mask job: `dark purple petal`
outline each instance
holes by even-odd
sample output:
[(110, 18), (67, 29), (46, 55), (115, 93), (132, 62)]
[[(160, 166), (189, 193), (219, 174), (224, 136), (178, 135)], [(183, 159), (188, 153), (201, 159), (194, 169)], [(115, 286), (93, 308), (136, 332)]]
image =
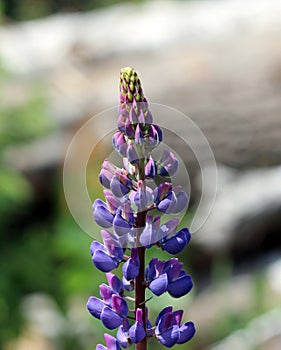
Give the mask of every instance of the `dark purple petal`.
[(173, 297), (178, 298), (183, 296), (190, 292), (193, 286), (193, 283), (190, 275), (184, 275), (173, 282), (168, 284), (167, 290), (169, 294)]
[(182, 318), (183, 314), (183, 310), (178, 310), (174, 312), (173, 312), (172, 316), (171, 325), (176, 325), (180, 326), (180, 325)]
[(108, 350), (121, 350), (120, 346), (117, 340), (112, 336), (106, 333), (105, 332), (104, 336), (107, 347)]
[(106, 207), (102, 206), (97, 206), (94, 211), (94, 219), (98, 225), (104, 228), (108, 228), (112, 226), (112, 224), (114, 217), (109, 211)]
[(100, 250), (97, 250), (93, 255), (92, 260), (95, 266), (100, 270), (104, 272), (109, 272), (116, 268), (118, 265), (118, 263), (109, 255), (105, 252)]
[(112, 273), (108, 272), (110, 273), (106, 273), (106, 277), (109, 284), (109, 285), (115, 293), (119, 293), (123, 288), (122, 282), (121, 281), (117, 276)]
[(129, 331), (129, 335), (132, 342), (135, 343), (135, 344), (140, 342), (145, 338), (146, 334), (145, 330), (144, 329), (143, 325), (138, 322), (136, 322), (130, 327)]
[(152, 179), (156, 176), (157, 170), (156, 162), (153, 159), (151, 155), (150, 155), (149, 159), (146, 165), (145, 166), (145, 176)]
[(134, 134), (135, 134), (133, 126), (133, 123), (132, 125), (129, 119), (127, 119), (125, 123), (125, 134), (130, 138), (134, 138)]
[(111, 309), (109, 307), (105, 306), (102, 311), (100, 317), (101, 320), (105, 327), (109, 329), (114, 329), (120, 326), (121, 325), (123, 320), (121, 316), (116, 313)]
[(165, 183), (161, 183), (158, 187), (157, 186), (153, 192), (153, 196), (155, 204), (158, 205), (168, 194), (171, 190), (172, 188), (172, 184), (168, 182), (163, 182)]
[(145, 275), (146, 273), (146, 278), (148, 281), (152, 281), (155, 277), (156, 275), (156, 269), (155, 267), (158, 262), (158, 259), (156, 258), (152, 258), (149, 263), (147, 267), (146, 266), (146, 270)]
[(104, 304), (101, 300), (93, 296), (89, 298), (87, 304), (87, 308), (88, 310), (95, 318), (100, 319), (101, 313), (104, 307)]
[(183, 250), (187, 244), (189, 240), (188, 237), (190, 236), (188, 229), (184, 228), (185, 229), (180, 230), (175, 236), (171, 238), (166, 240), (162, 245), (162, 249), (166, 251), (171, 254), (177, 254)]
[(120, 213), (117, 213), (114, 218), (113, 223), (114, 232), (119, 236), (122, 236), (126, 234), (130, 231), (131, 227), (127, 221), (122, 217)]
[(179, 338), (180, 334), (179, 327), (177, 326), (173, 326), (161, 333), (156, 335), (158, 341), (164, 346), (168, 348), (172, 347), (173, 346), (176, 344)]
[(125, 317), (127, 316), (128, 312), (129, 311), (128, 306), (126, 302), (123, 298), (118, 295), (114, 294), (113, 296), (112, 294), (112, 307), (113, 311), (114, 311), (120, 315), (120, 316)]
[(177, 342), (177, 344), (182, 344), (190, 340), (194, 335), (196, 331), (195, 327), (193, 323), (194, 322), (187, 322), (181, 326), (180, 329), (180, 336)]
[(133, 291), (134, 289), (134, 281), (130, 281), (126, 280), (126, 279), (123, 275), (122, 281), (124, 288), (128, 291)]
[(167, 288), (168, 284), (168, 278), (166, 273), (163, 274), (159, 276), (159, 277), (155, 279), (150, 283), (149, 288), (155, 295), (159, 296), (165, 292)]
[(167, 307), (162, 310), (161, 311), (157, 317), (155, 321), (155, 325), (157, 326), (159, 322), (165, 315), (173, 313), (172, 312), (172, 308), (173, 310), (172, 306), (169, 306)]
[(136, 248), (132, 248), (132, 250), (131, 257), (123, 264), (122, 268), (122, 272), (125, 278), (129, 281), (134, 279), (138, 276), (139, 272), (140, 263), (139, 258), (137, 254), (137, 250)]
[(110, 183), (113, 177), (113, 174), (108, 171), (104, 169), (102, 169), (99, 175), (99, 180), (102, 185), (103, 186), (109, 189), (110, 187)]

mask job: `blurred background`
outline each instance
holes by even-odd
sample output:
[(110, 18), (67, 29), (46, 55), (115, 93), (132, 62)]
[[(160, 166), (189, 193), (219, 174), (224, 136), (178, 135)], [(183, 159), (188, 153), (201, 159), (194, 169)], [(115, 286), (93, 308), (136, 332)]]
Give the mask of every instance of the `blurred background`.
[[(118, 83), (120, 67), (134, 66), (141, 76), (146, 96), (150, 101), (165, 104), (184, 112), (200, 127), (211, 145), (218, 165), (218, 187), (216, 203), (206, 224), (194, 236), (191, 244), (180, 256), (196, 283), (192, 294), (175, 302), (165, 295), (150, 304), (154, 316), (161, 306), (170, 304), (185, 308), (185, 319), (196, 322), (197, 335), (189, 344), (177, 348), (194, 350), (205, 349), (276, 350), (281, 348), (281, 141), (281, 2), (276, 0), (237, 1), (233, 0), (176, 1), (59, 0), (0, 0), (1, 27), (0, 32), (0, 221), (0, 350), (50, 350), (93, 349), (98, 342), (103, 342), (104, 328), (88, 314), (85, 305), (89, 296), (98, 294), (98, 284), (104, 281), (104, 276), (93, 267), (89, 252), (91, 238), (84, 233), (71, 217), (65, 202), (62, 183), (62, 167), (67, 147), (76, 131), (93, 115), (118, 103)], [(191, 178), (191, 205), (185, 220), (190, 223), (200, 196), (200, 169), (191, 152), (186, 151), (179, 139), (167, 135), (166, 142), (178, 152), (185, 163)], [(102, 188), (95, 182), (106, 148), (110, 153), (110, 144), (99, 147), (87, 170), (89, 191), (93, 199), (101, 195)], [(88, 145), (100, 133), (98, 124), (95, 134), (84, 140)], [(152, 341), (148, 348), (161, 349), (159, 345)], [(164, 254), (157, 252), (162, 260), (168, 257)]]

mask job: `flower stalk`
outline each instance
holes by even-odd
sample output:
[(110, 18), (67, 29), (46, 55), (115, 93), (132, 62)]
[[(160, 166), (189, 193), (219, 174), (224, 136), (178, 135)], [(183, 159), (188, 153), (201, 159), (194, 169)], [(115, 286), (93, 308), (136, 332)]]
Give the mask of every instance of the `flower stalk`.
[[(188, 198), (185, 192), (178, 186), (174, 187), (171, 180), (178, 169), (178, 161), (172, 152), (165, 150), (159, 160), (154, 160), (152, 152), (162, 140), (163, 136), (161, 128), (155, 124), (142, 90), (140, 80), (134, 69), (127, 67), (120, 71), (120, 96), (118, 128), (113, 137), (113, 146), (123, 158), (123, 168), (119, 168), (107, 160), (104, 161), (99, 177), (100, 182), (105, 188), (104, 192), (105, 200), (97, 199), (93, 205), (93, 218), (102, 228), (101, 233), (103, 244), (94, 240), (90, 249), (94, 265), (100, 270), (106, 273), (108, 284), (100, 285), (100, 298), (90, 297), (87, 304), (88, 311), (108, 329), (117, 329), (116, 338), (106, 333), (104, 336), (106, 345), (98, 344), (95, 350), (119, 350), (135, 344), (136, 350), (147, 350), (147, 339), (154, 337), (164, 346), (169, 348), (176, 344), (182, 344), (190, 340), (196, 332), (193, 322), (187, 322), (181, 325), (183, 310), (173, 311), (172, 305), (161, 310), (153, 325), (149, 319), (147, 303), (151, 296), (146, 299), (146, 289), (156, 297), (166, 292), (174, 298), (179, 298), (189, 293), (193, 285), (192, 279), (182, 268), (183, 264), (175, 257), (163, 262), (155, 258), (146, 263), (146, 249), (159, 248), (174, 255), (183, 250), (190, 240), (190, 234), (187, 228), (178, 230), (179, 219), (175, 216), (163, 223), (162, 213), (177, 214), (187, 208)], [(112, 272), (122, 264), (122, 280)], [(127, 302), (135, 304), (130, 308)], [(153, 215), (156, 211), (160, 215)]]

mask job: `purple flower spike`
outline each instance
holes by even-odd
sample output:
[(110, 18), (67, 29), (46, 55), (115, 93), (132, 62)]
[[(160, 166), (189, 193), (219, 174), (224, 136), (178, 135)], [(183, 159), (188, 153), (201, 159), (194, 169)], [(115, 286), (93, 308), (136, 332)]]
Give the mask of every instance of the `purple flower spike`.
[(146, 334), (146, 333), (143, 326), (142, 315), (142, 309), (138, 308), (136, 312), (136, 322), (130, 327), (129, 331), (129, 335), (132, 342), (135, 343), (135, 344), (140, 342), (145, 338)]
[(122, 272), (125, 278), (129, 281), (134, 279), (138, 276), (139, 272), (140, 263), (138, 255), (137, 250), (136, 248), (132, 248), (131, 253), (131, 257), (123, 264), (122, 268)]
[(166, 251), (171, 254), (177, 254), (183, 250), (189, 242), (191, 237), (189, 230), (187, 228), (183, 228), (173, 237), (168, 239), (164, 239), (162, 244), (161, 245), (162, 249)]

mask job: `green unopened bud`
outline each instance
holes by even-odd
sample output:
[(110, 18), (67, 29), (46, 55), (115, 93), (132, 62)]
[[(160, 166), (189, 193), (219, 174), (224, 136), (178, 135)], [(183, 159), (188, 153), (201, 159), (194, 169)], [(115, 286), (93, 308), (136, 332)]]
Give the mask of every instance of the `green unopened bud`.
[(121, 99), (121, 103), (123, 103), (127, 101), (131, 102), (135, 101), (137, 102), (141, 102), (144, 100), (144, 96), (142, 91), (140, 79), (139, 79), (138, 75), (134, 69), (130, 67), (126, 67), (121, 69), (120, 74), (120, 85)]

